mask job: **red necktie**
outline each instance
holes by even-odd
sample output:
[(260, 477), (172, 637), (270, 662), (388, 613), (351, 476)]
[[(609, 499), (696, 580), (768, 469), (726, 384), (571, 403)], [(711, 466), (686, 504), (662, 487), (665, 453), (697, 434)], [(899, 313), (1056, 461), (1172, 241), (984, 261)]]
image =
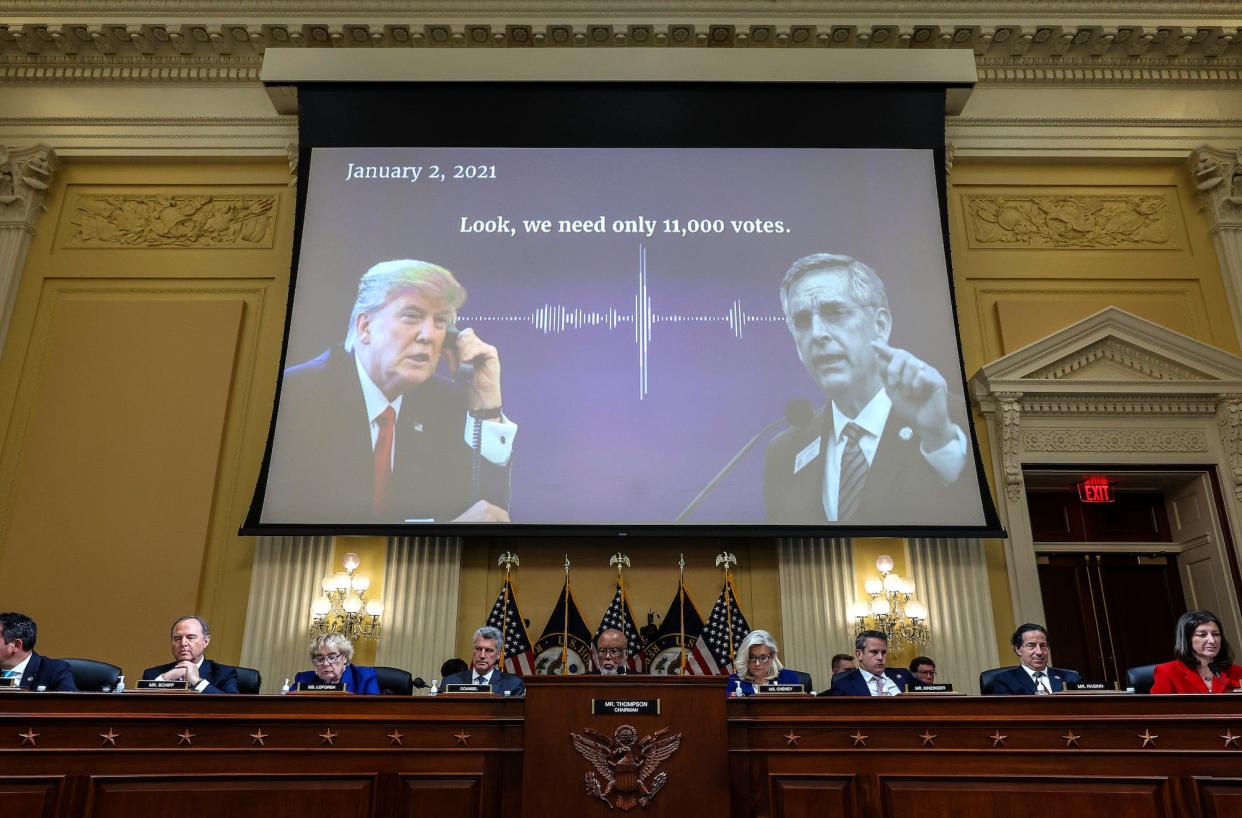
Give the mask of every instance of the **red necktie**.
[(396, 416), (395, 409), (390, 405), (374, 420), (379, 428), (373, 453), (374, 470), (372, 508), (377, 514), (385, 507), (387, 490), (392, 471), (394, 428)]

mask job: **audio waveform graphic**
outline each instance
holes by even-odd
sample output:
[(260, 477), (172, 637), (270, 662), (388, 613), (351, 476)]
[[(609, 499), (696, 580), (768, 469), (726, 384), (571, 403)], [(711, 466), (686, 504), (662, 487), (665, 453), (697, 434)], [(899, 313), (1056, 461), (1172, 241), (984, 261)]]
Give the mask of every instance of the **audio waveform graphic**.
[(625, 324), (632, 325), (638, 360), (639, 399), (644, 400), (648, 393), (649, 356), (656, 324), (726, 324), (735, 338), (741, 341), (745, 326), (761, 323), (784, 323), (785, 317), (779, 314), (758, 315), (745, 312), (741, 299), (733, 299), (727, 312), (720, 314), (661, 314), (656, 312), (648, 282), (646, 247), (638, 245), (638, 279), (631, 312), (623, 312), (613, 307), (601, 310), (546, 303), (525, 314), (493, 315), (462, 315), (457, 318), (460, 323), (479, 322), (527, 323), (545, 335), (601, 327), (613, 332)]

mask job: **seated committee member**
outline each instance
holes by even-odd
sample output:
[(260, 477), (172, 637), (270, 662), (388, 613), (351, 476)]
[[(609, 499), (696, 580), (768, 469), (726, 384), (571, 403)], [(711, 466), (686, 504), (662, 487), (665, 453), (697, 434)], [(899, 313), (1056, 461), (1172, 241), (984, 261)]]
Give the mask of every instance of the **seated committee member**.
[(833, 656), (831, 664), (831, 671), (834, 676), (839, 673), (854, 669), (855, 665), (853, 655), (841, 653)]
[(376, 672), (372, 667), (352, 665), (351, 661), (354, 654), (354, 646), (344, 635), (334, 633), (317, 636), (310, 642), (309, 653), (314, 670), (296, 673), (294, 685), (327, 684), (344, 683), (346, 692), (358, 694), (381, 694)]
[(781, 303), (802, 364), (828, 399), (809, 424), (784, 430), (767, 447), (763, 487), (767, 521), (790, 523), (960, 523), (974, 496), (973, 473), (967, 468), (968, 442), (964, 430), (950, 419), (947, 382), (940, 372), (908, 351), (888, 345), (893, 322), (883, 281), (865, 264), (848, 256), (819, 253), (796, 260), (781, 282)]
[(226, 693), (237, 694), (238, 690), (236, 669), (204, 658), (204, 653), (211, 640), (209, 626), (205, 619), (194, 615), (179, 618), (173, 624), (171, 630), (171, 646), (173, 662), (143, 670), (143, 680), (187, 681), (190, 689), (201, 693), (218, 694)]
[[(269, 519), (305, 522), (508, 521), (509, 478), (513, 441), (518, 428), (502, 414), (499, 353), (469, 328), (456, 332), (455, 319), (467, 293), (448, 270), (423, 260), (392, 260), (373, 265), (361, 278), (343, 344), (284, 370), (277, 426), (267, 478), (264, 514)], [(435, 374), (442, 357), (459, 377), (454, 381)]]
[(1018, 627), (1011, 638), (1011, 644), (1021, 663), (1019, 667), (1009, 669), (992, 677), (992, 694), (1046, 694), (1063, 691), (1067, 684), (1081, 683), (1080, 675), (1076, 671), (1056, 668), (1049, 665), (1050, 653), (1047, 631), (1042, 625), (1027, 623)]
[(598, 658), (598, 669), (593, 672), (597, 675), (624, 675), (628, 673), (628, 668), (626, 663), (628, 655), (628, 641), (623, 631), (613, 628), (608, 628), (601, 632), (596, 639), (596, 654)]
[(905, 668), (887, 668), (888, 639), (882, 631), (866, 630), (857, 635), (855, 643), (855, 656), (858, 667), (854, 670), (842, 673), (833, 678), (828, 694), (838, 696), (889, 696), (901, 694), (915, 680)]
[(1218, 617), (1206, 610), (1191, 610), (1180, 617), (1175, 630), (1174, 660), (1155, 667), (1151, 693), (1222, 693), (1236, 691), (1242, 684), (1242, 666), (1233, 664), (1232, 652), (1225, 637)]
[(18, 678), (17, 686), (24, 689), (38, 691), (78, 691), (67, 662), (42, 656), (34, 652), (37, 639), (37, 629), (35, 621), (24, 614), (13, 612), (0, 612), (0, 678)]
[(502, 645), (502, 636), (499, 629), (489, 626), (484, 626), (477, 629), (473, 636), (473, 649), (470, 669), (444, 678), (442, 684), (488, 684), (494, 694), (521, 696), (525, 691), (521, 677), (506, 673), (496, 667), (501, 655)]
[(915, 684), (926, 684), (930, 685), (936, 683), (936, 667), (935, 663), (931, 658), (924, 656), (917, 656), (909, 663), (909, 669), (915, 678)]
[(729, 696), (748, 696), (756, 693), (758, 686), (767, 684), (790, 685), (802, 685), (804, 692), (811, 692), (813, 686), (811, 678), (808, 674), (784, 667), (778, 657), (778, 648), (771, 634), (765, 630), (753, 630), (743, 640), (739, 646), (733, 662), (734, 672), (730, 674), (726, 690)]

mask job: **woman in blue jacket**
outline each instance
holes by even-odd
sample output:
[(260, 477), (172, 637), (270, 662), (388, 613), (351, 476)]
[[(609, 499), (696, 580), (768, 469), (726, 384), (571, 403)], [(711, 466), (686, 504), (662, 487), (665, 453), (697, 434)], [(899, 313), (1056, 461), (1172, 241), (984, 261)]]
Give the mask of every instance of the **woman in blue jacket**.
[(315, 637), (310, 644), (310, 659), (315, 669), (298, 673), (295, 678), (295, 684), (311, 684), (322, 683), (335, 684), (344, 682), (346, 692), (360, 694), (380, 694), (380, 689), (374, 667), (354, 666), (351, 662), (354, 652), (353, 644), (341, 634), (328, 634)]

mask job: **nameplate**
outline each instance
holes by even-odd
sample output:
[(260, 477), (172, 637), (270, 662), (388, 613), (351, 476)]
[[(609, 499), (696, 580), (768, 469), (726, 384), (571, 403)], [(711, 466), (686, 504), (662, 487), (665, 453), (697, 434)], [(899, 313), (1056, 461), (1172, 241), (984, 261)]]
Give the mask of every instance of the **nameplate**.
[(632, 700), (610, 699), (606, 700), (592, 699), (592, 715), (661, 715), (661, 701), (657, 699), (646, 699)]
[(449, 683), (445, 684), (441, 692), (449, 694), (475, 694), (490, 695), (492, 692), (490, 685), (484, 684)]
[(910, 684), (907, 690), (908, 693), (948, 693), (953, 692), (953, 684)]
[(299, 692), (336, 693), (348, 693), (345, 683), (341, 682), (335, 683), (314, 682), (312, 683), (298, 683), (296, 689)]
[(1067, 683), (1063, 692), (1072, 693), (1111, 693), (1116, 692), (1115, 688), (1111, 685), (1101, 682)]
[(154, 679), (152, 680), (139, 680), (136, 684), (136, 690), (143, 691), (172, 692), (186, 692), (190, 689), (188, 681), (184, 680), (171, 681), (165, 680)]
[(803, 694), (806, 692), (803, 684), (762, 684), (757, 687), (757, 692), (761, 694)]
[(11, 676), (13, 677), (0, 678), (0, 689), (19, 689), (18, 684), (20, 678), (16, 676)]

